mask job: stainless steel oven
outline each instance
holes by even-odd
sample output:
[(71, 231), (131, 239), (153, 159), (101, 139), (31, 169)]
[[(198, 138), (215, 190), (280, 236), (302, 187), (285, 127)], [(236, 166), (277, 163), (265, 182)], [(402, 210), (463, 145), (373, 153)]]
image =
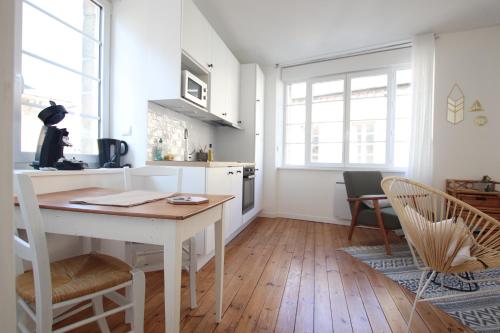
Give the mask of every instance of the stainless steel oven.
[(254, 208), (255, 196), (255, 167), (243, 167), (243, 184), (242, 213), (244, 214), (250, 210)]

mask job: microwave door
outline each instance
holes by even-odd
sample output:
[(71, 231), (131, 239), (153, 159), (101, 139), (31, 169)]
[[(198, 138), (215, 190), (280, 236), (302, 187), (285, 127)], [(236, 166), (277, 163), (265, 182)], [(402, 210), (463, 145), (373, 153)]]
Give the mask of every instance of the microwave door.
[(188, 94), (194, 97), (198, 100), (202, 100), (202, 89), (201, 85), (195, 82), (195, 81), (188, 77), (187, 82), (188, 87), (187, 92)]

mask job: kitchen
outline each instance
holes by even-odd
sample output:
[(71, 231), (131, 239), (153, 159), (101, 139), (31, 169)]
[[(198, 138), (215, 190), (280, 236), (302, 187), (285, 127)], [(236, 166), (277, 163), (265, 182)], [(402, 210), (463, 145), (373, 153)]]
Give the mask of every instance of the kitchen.
[[(498, 298), (474, 298), (471, 302), (415, 304), (429, 299), (421, 291), (433, 283), (433, 274), (450, 274), (437, 269), (425, 279), (405, 231), (409, 219), (402, 214), (387, 182), (408, 182), (444, 199), (443, 184), (462, 184), (462, 178), (484, 179), (476, 185), (496, 213), (498, 192), (498, 159), (493, 142), (497, 142), (499, 69), (500, 6), (495, 0), (424, 2), (395, 3), (377, 0), (372, 4), (340, 1), (281, 0), (246, 2), (242, 0), (6, 0), (1, 2), (0, 99), (2, 121), (1, 208), (5, 223), (1, 225), (0, 297), (6, 305), (0, 320), (6, 332), (219, 332), (288, 332), (469, 331), (483, 332), (500, 328), (499, 316), (484, 321), (481, 316), (498, 306)], [(458, 222), (461, 215), (425, 222)], [(466, 198), (478, 201), (470, 187), (463, 190)], [(469, 245), (467, 260), (474, 261), (476, 248)], [(495, 228), (499, 222), (474, 211)], [(453, 287), (441, 282), (440, 297)], [(470, 232), (463, 229), (464, 248)], [(459, 206), (459, 199), (446, 197)]]

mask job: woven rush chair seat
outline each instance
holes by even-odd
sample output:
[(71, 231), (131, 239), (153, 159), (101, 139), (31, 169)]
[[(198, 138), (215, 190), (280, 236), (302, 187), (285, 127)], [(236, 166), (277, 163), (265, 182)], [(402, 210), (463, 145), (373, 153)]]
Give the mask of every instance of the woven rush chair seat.
[[(116, 258), (101, 254), (93, 253), (74, 257), (51, 263), (50, 267), (51, 271), (52, 289), (52, 303), (57, 303), (87, 295), (119, 285), (132, 279), (131, 268), (128, 264)], [(35, 291), (33, 271), (28, 271), (16, 277), (16, 289), (19, 296), (23, 298), (27, 303), (35, 304)]]

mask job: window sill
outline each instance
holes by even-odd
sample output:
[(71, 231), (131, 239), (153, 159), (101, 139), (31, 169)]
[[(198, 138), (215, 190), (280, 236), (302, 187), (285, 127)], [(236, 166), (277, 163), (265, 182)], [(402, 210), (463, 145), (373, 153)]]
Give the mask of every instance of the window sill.
[(278, 171), (323, 171), (332, 172), (355, 171), (379, 171), (389, 173), (394, 173), (403, 174), (407, 171), (405, 169), (382, 167), (352, 167), (354, 166), (348, 167), (324, 167), (302, 166), (282, 166), (277, 168)]

